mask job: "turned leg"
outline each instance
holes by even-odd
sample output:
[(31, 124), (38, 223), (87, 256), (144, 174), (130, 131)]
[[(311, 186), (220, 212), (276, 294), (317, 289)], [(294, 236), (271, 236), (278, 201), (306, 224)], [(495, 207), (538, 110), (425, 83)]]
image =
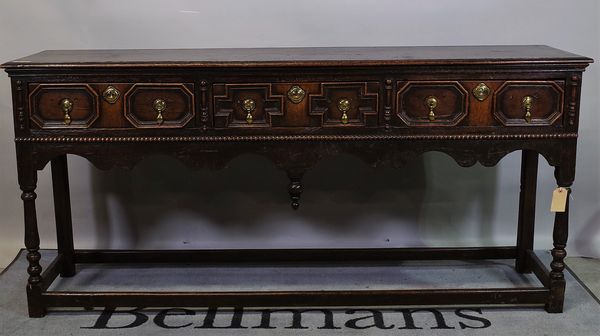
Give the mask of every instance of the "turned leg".
[(60, 270), (61, 277), (72, 277), (75, 273), (74, 250), (72, 224), (70, 200), (67, 163), (66, 155), (62, 155), (54, 158), (51, 163), (54, 203), (57, 239), (58, 253), (62, 255), (62, 264)]
[(531, 266), (527, 262), (527, 250), (533, 250), (534, 240), (535, 212), (537, 176), (538, 166), (538, 153), (530, 150), (523, 150), (521, 165), (521, 174), (519, 204), (517, 242), (517, 257), (515, 267), (519, 273), (531, 273)]
[(563, 309), (565, 290), (565, 281), (563, 271), (565, 267), (564, 260), (566, 256), (566, 245), (568, 233), (569, 196), (571, 192), (570, 188), (574, 179), (574, 158), (569, 165), (565, 167), (561, 166), (555, 168), (555, 175), (558, 186), (566, 188), (568, 191), (565, 210), (564, 212), (556, 212), (555, 216), (553, 232), (553, 248), (551, 253), (553, 259), (550, 265), (551, 269), (550, 274), (550, 296), (545, 308), (549, 313), (561, 313)]
[(19, 184), (22, 191), (21, 197), (23, 201), (24, 209), (25, 239), (25, 244), (27, 252), (27, 258), (29, 265), (27, 269), (29, 276), (26, 289), (28, 302), (29, 314), (30, 317), (43, 317), (46, 311), (41, 298), (42, 288), (42, 279), (41, 275), (42, 269), (39, 262), (41, 257), (39, 250), (40, 241), (37, 223), (35, 203), (36, 195), (35, 191), (37, 182), (37, 171), (28, 160), (31, 157), (24, 153), (19, 153), (17, 158), (18, 162)]

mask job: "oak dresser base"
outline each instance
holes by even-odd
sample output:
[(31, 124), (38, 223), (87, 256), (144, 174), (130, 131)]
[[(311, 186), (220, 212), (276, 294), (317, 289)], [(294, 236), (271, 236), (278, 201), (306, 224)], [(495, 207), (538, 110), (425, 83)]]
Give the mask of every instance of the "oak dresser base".
[[(28, 263), (27, 297), (30, 317), (43, 317), (49, 307), (146, 306), (181, 307), (234, 306), (388, 306), (425, 305), (538, 305), (553, 313), (562, 312), (565, 293), (564, 262), (568, 232), (569, 196), (574, 181), (582, 73), (593, 60), (546, 46), (473, 46), (469, 47), (404, 47), (152, 50), (77, 50), (46, 51), (1, 65), (11, 78), (18, 178), (24, 210), (25, 243)], [(493, 166), (511, 152), (522, 152), (516, 246), (464, 248), (323, 249), (255, 250), (138, 251), (82, 250), (74, 248), (66, 155), (82, 156), (99, 169), (130, 168), (148, 157), (159, 154), (172, 156), (193, 168), (221, 169), (240, 154), (264, 155), (289, 176), (288, 193), (292, 209), (300, 209), (304, 173), (323, 159), (350, 153), (370, 165), (398, 167), (430, 150), (447, 154), (461, 166)], [(534, 273), (541, 283), (541, 287), (505, 288), (241, 292), (65, 292), (48, 290), (55, 278), (75, 276), (77, 263), (177, 263), (182, 261), (202, 263), (259, 262), (376, 262), (431, 259), (436, 260), (514, 259), (517, 273)], [(547, 269), (533, 252), (537, 173), (540, 155), (554, 168), (559, 200), (553, 225), (552, 261)], [(51, 163), (57, 237), (58, 255), (43, 271), (35, 202), (38, 172)]]

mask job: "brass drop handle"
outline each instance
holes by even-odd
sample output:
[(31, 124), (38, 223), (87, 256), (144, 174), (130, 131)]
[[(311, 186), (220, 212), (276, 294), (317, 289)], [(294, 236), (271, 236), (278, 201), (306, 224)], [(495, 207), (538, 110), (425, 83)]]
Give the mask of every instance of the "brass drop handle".
[(162, 125), (164, 121), (163, 113), (166, 109), (167, 105), (165, 101), (165, 100), (159, 98), (153, 101), (153, 108), (157, 113), (156, 121), (158, 125)]
[(73, 107), (73, 103), (70, 99), (66, 98), (60, 101), (60, 106), (63, 113), (64, 114), (63, 121), (65, 125), (70, 125), (72, 120), (70, 114), (72, 111)]
[(533, 105), (534, 98), (531, 96), (525, 96), (522, 100), (522, 107), (525, 113), (524, 118), (528, 123), (531, 122), (532, 117), (531, 112)]
[(429, 121), (435, 121), (436, 117), (435, 112), (435, 110), (438, 105), (438, 101), (436, 97), (432, 96), (428, 96), (425, 100), (425, 104), (426, 106), (429, 110), (428, 117)]
[(249, 125), (253, 123), (254, 116), (253, 118), (252, 112), (256, 109), (256, 102), (252, 99), (244, 99), (241, 104), (242, 108), (246, 113), (246, 121)]
[(342, 98), (338, 101), (337, 106), (338, 110), (343, 113), (342, 114), (341, 119), (342, 124), (346, 124), (349, 122), (349, 118), (347, 114), (348, 111), (350, 110), (351, 104), (350, 100), (346, 98)]

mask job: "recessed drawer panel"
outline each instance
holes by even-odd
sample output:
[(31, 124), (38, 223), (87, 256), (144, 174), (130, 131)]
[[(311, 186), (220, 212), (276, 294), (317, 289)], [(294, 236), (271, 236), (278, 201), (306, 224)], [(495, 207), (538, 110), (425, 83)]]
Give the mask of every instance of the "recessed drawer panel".
[(194, 107), (193, 84), (162, 83), (160, 84), (134, 84), (125, 94), (125, 116), (134, 127), (141, 128), (181, 128), (186, 126), (193, 118), (195, 114)]
[(284, 95), (277, 93), (278, 86), (270, 83), (238, 83), (234, 84), (213, 84), (214, 106), (214, 119), (215, 127), (219, 128), (232, 127), (268, 127), (277, 125), (277, 118), (283, 116), (284, 104)]
[(90, 127), (99, 116), (98, 103), (98, 95), (89, 85), (81, 84), (39, 84), (32, 87), (29, 97), (30, 111), (31, 122), (41, 128), (85, 128)]
[(494, 117), (501, 123), (506, 126), (541, 126), (554, 124), (562, 116), (564, 93), (562, 87), (558, 84), (554, 82), (532, 82), (510, 81), (503, 84), (497, 91), (494, 96)]
[(322, 83), (318, 92), (310, 93), (310, 112), (313, 122), (313, 126), (335, 127), (360, 126), (375, 127), (378, 123), (378, 106), (379, 100), (378, 96), (379, 88), (379, 83), (375, 82), (344, 82), (342, 83)]
[(379, 82), (339, 82), (323, 83), (315, 82), (309, 83), (305, 82), (291, 83), (218, 83), (213, 85), (214, 112), (215, 128), (234, 127), (252, 128), (259, 127), (328, 127), (377, 126), (379, 97)]
[(398, 117), (408, 126), (453, 126), (457, 124), (467, 116), (468, 106), (468, 92), (460, 83), (456, 82), (399, 82), (396, 100), (396, 112)]

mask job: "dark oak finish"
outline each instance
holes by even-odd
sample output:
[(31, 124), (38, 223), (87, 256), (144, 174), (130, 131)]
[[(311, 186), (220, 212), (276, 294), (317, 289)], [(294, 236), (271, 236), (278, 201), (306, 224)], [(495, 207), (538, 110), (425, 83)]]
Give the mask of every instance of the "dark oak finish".
[(75, 67), (163, 67), (266, 67), (275, 66), (279, 67), (346, 66), (426, 65), (483, 64), (519, 64), (526, 65), (544, 63), (579, 64), (587, 64), (591, 59), (543, 45), (529, 46), (501, 46), (436, 46), (406, 47), (328, 47), (306, 48), (263, 48), (241, 49), (237, 48), (221, 49), (103, 50), (48, 50), (7, 63), (4, 67), (41, 68), (53, 68), (58, 66)]
[(517, 245), (518, 255), (515, 266), (520, 273), (530, 273), (532, 265), (528, 264), (527, 253), (533, 250), (534, 242), (535, 213), (537, 181), (538, 161), (539, 156), (536, 152), (528, 150), (523, 150), (521, 162), (521, 179), (519, 201), (518, 226), (517, 235)]
[[(408, 126), (422, 126), (426, 127), (437, 126), (454, 126), (460, 123), (466, 116), (468, 111), (469, 93), (459, 82), (444, 81), (438, 82), (416, 81), (405, 83), (398, 83), (397, 104), (397, 113), (399, 118)], [(434, 97), (437, 101), (438, 106), (434, 109), (435, 119), (431, 121), (428, 116), (430, 112), (429, 108), (424, 102), (429, 97)]]
[[(565, 292), (564, 262), (568, 228), (568, 209), (555, 215), (551, 269), (547, 269), (533, 252), (534, 223), (538, 159), (540, 155), (554, 168), (558, 187), (570, 188), (574, 179), (582, 72), (593, 60), (545, 46), (474, 46), (462, 47), (281, 48), (250, 49), (46, 51), (4, 64), (12, 82), (19, 185), (22, 191), (28, 270), (27, 292), (30, 317), (43, 317), (48, 307), (129, 306), (297, 306), (498, 304), (543, 304), (548, 312), (562, 312)], [(288, 190), (292, 208), (299, 209), (303, 190), (302, 179), (307, 170), (324, 158), (350, 152), (371, 165), (399, 166), (429, 150), (448, 153), (460, 166), (493, 166), (512, 151), (523, 151), (516, 246), (457, 248), (233, 250), (158, 251), (82, 250), (74, 249), (66, 154), (83, 156), (100, 169), (131, 168), (149, 155), (168, 154), (195, 168), (221, 169), (237, 156), (248, 153), (263, 155), (286, 172), (290, 181)], [(515, 259), (517, 272), (534, 272), (544, 287), (465, 289), (258, 292), (53, 292), (47, 290), (57, 276), (74, 276), (77, 263), (147, 263), (188, 261), (201, 263), (344, 262), (393, 262), (409, 260), (476, 259)], [(35, 204), (37, 173), (51, 162), (57, 229), (58, 257), (42, 272)]]
[[(563, 108), (563, 91), (564, 83), (561, 81), (511, 81), (503, 84), (498, 90), (495, 96), (494, 116), (505, 126), (547, 125), (551, 125), (555, 123), (561, 115)], [(528, 122), (522, 118), (523, 113), (522, 98), (526, 96), (530, 96), (534, 99), (531, 111), (531, 120)]]
[(188, 262), (223, 263), (258, 263), (281, 262), (307, 263), (322, 262), (397, 262), (403, 260), (448, 260), (507, 259), (513, 259), (517, 257), (517, 249), (513, 247), (478, 247), (474, 248), (408, 248), (344, 249), (340, 248), (332, 249), (274, 249), (266, 250), (262, 249), (220, 250), (179, 250), (163, 251), (141, 250), (75, 250), (75, 263), (165, 263)]
[(167, 292), (153, 293), (131, 292), (103, 292), (95, 293), (73, 292), (47, 292), (43, 294), (43, 300), (46, 305), (51, 306), (67, 307), (130, 306), (133, 302), (137, 306), (148, 307), (171, 307), (174, 302), (180, 307), (212, 307), (216, 306), (233, 307), (247, 306), (258, 307), (270, 307), (274, 306), (285, 307), (359, 306), (397, 306), (400, 301), (403, 306), (428, 305), (434, 305), (439, 306), (460, 304), (479, 304), (498, 305), (502, 304), (521, 305), (539, 305), (545, 301), (549, 290), (542, 287), (525, 287), (521, 288), (451, 289), (393, 290), (313, 291), (231, 292)]
[(69, 187), (67, 161), (66, 155), (62, 155), (53, 159), (51, 163), (52, 179), (56, 227), (58, 252), (62, 259), (61, 264), (60, 275), (64, 277), (69, 277), (75, 275), (74, 248)]
[[(72, 85), (58, 84), (40, 84), (32, 88), (29, 97), (31, 116), (31, 120), (38, 128), (87, 128), (99, 117), (98, 102), (98, 94), (88, 85), (82, 85), (76, 84)], [(64, 125), (64, 113), (60, 107), (60, 102), (64, 97), (68, 97), (75, 102), (73, 109), (70, 113), (72, 120), (69, 125)]]
[[(177, 83), (161, 84), (149, 83), (147, 84), (135, 84), (124, 94), (125, 106), (125, 116), (132, 125), (137, 128), (180, 128), (185, 127), (195, 116), (193, 89), (193, 84)], [(153, 104), (156, 99), (161, 99), (165, 101), (165, 110), (162, 112), (163, 118), (162, 124), (157, 122), (157, 113), (154, 108)]]

